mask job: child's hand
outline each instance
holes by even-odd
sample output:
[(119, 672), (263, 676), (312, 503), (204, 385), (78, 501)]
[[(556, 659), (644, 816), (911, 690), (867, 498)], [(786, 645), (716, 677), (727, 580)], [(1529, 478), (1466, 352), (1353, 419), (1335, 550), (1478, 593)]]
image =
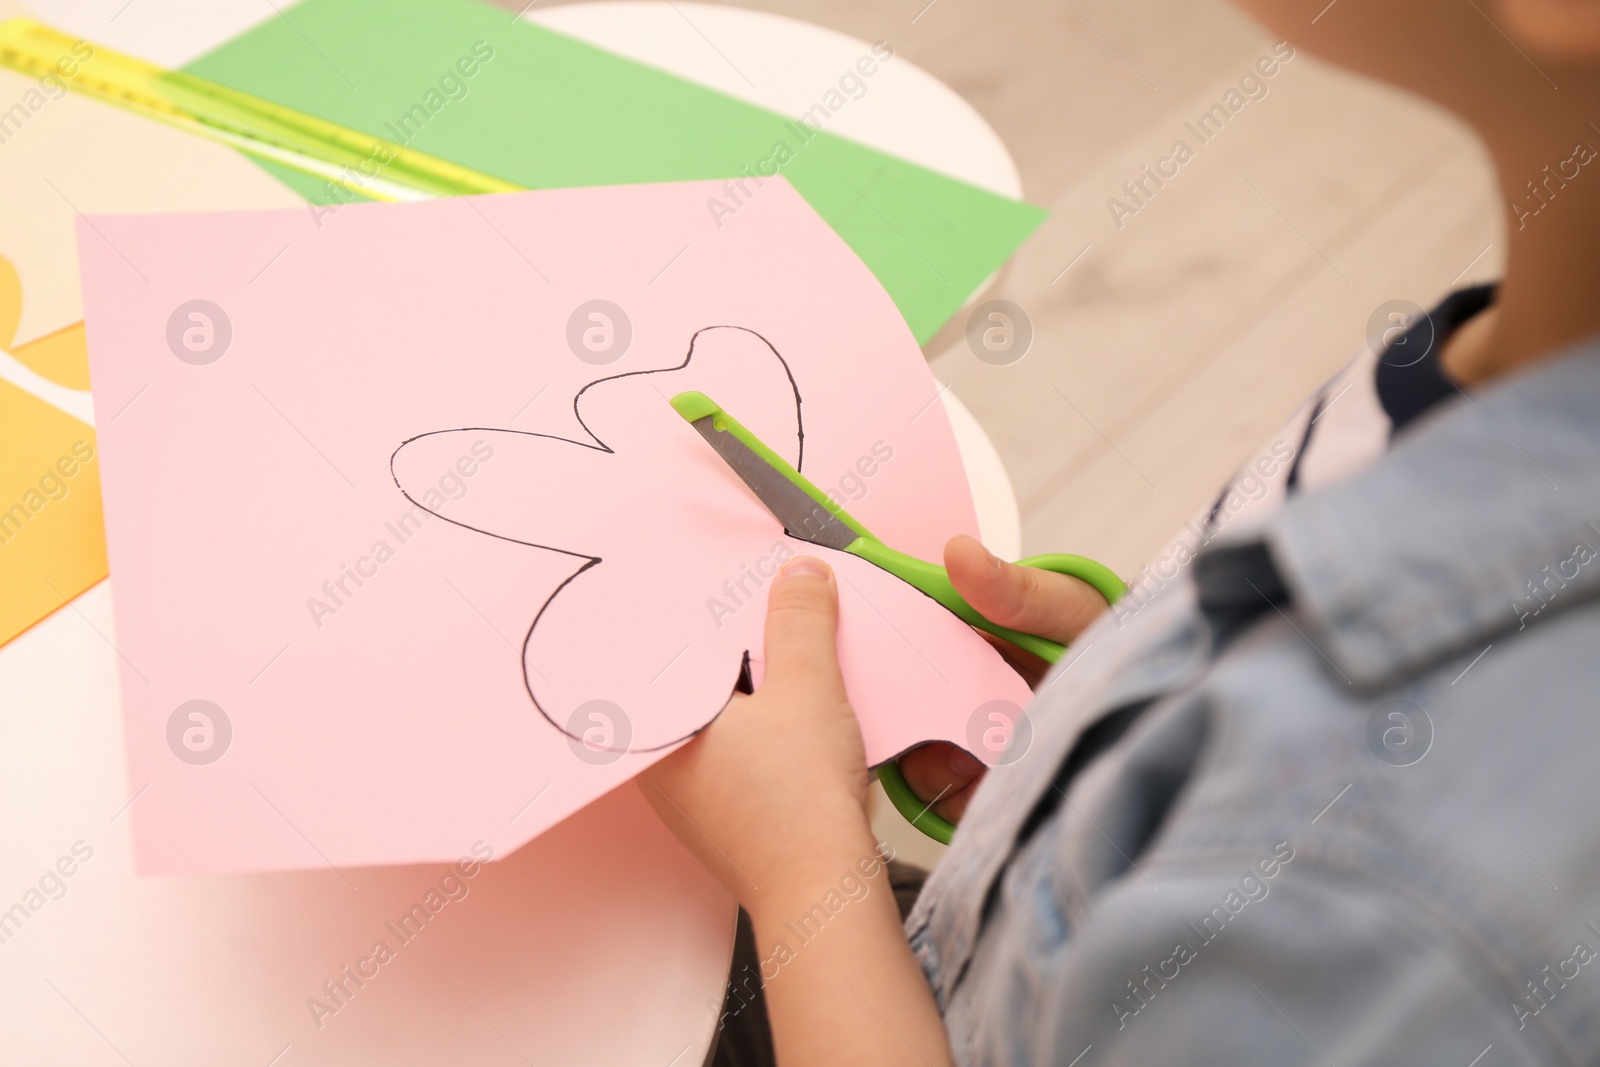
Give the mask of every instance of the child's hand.
[[(765, 674), (755, 695), (735, 697), (710, 727), (642, 775), (641, 787), (669, 828), (746, 908), (752, 921), (777, 1059), (788, 1067), (822, 1067), (839, 1063), (947, 1067), (952, 1061), (936, 1003), (905, 936), (885, 865), (879, 862), (866, 813), (868, 774), (859, 726), (847, 699), (836, 653), (837, 591), (832, 574), (820, 560), (801, 556), (789, 562), (770, 588), (765, 634)], [(828, 925), (825, 936), (796, 940), (791, 921), (814, 922), (819, 911)], [(773, 982), (765, 972), (770, 959), (782, 968), (782, 980)], [(849, 908), (820, 904), (847, 891)]]
[[(959, 536), (946, 543), (944, 564), (957, 591), (983, 616), (1012, 629), (1045, 637), (1061, 644), (1069, 644), (1108, 607), (1103, 597), (1086, 583), (1069, 576), (1019, 566), (997, 559), (972, 537)], [(934, 742), (907, 753), (899, 762), (908, 786), (937, 814), (953, 823), (959, 821), (987, 768), (959, 747), (945, 742)], [(1037, 686), (1050, 666), (1038, 658), (998, 638), (984, 634), (1031, 685)]]
[(754, 915), (767, 895), (793, 885), (831, 879), (874, 849), (866, 811), (868, 772), (859, 727), (845, 691), (836, 652), (837, 588), (831, 572), (820, 560), (802, 556), (788, 562), (770, 589), (765, 634), (765, 674), (753, 696), (735, 695), (719, 717), (693, 740), (643, 774), (641, 786), (647, 798), (678, 837)]

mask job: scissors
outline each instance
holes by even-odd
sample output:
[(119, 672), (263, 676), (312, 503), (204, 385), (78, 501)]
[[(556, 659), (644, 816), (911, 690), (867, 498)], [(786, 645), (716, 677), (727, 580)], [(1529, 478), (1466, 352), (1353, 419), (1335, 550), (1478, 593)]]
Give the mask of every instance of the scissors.
[[(894, 575), (925, 594), (970, 625), (1004, 639), (1052, 664), (1066, 652), (1065, 646), (1037, 635), (1020, 632), (990, 621), (970, 606), (951, 584), (946, 569), (887, 546), (703, 392), (689, 391), (674, 395), (670, 404), (717, 452), (791, 536), (812, 544), (852, 554)], [(934, 813), (910, 789), (896, 760), (878, 767), (877, 776), (895, 807), (910, 823), (935, 840), (948, 845), (955, 826)], [(1126, 586), (1109, 568), (1085, 556), (1057, 553), (1030, 557), (1017, 564), (1081, 578), (1112, 604), (1126, 592)]]

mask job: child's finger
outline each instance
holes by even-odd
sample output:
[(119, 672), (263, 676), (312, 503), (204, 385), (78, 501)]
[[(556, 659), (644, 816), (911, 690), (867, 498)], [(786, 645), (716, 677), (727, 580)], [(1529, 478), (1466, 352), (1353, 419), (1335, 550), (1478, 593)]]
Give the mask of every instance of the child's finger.
[(932, 742), (906, 753), (899, 761), (901, 772), (911, 790), (936, 813), (952, 822), (959, 821), (972, 791), (986, 772), (984, 765), (959, 747), (947, 742)]
[(972, 607), (991, 621), (1021, 632), (1037, 635), (1067, 645), (1107, 608), (1105, 600), (1092, 586), (1076, 578), (1005, 562), (989, 553), (978, 540), (964, 535), (950, 539), (945, 548), (945, 565), (953, 585)]
[(765, 628), (765, 673), (762, 685), (798, 686), (843, 703), (846, 699), (836, 648), (837, 614), (837, 589), (831, 572), (823, 561), (802, 555), (786, 563), (770, 590)]

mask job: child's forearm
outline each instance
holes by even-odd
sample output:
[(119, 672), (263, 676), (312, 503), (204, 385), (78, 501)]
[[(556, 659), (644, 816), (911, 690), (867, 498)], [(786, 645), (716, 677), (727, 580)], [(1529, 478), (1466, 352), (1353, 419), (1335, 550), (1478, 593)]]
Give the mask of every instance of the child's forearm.
[(765, 676), (754, 695), (736, 695), (708, 729), (641, 775), (645, 795), (675, 834), (745, 907), (752, 917), (776, 1051), (782, 1067), (836, 1067), (842, 1065), (945, 1067), (951, 1061), (940, 1015), (904, 935), (885, 865), (872, 835), (867, 810), (869, 774), (860, 729), (844, 688), (836, 647), (838, 591), (831, 573), (819, 560), (801, 556), (789, 562), (770, 588), (765, 639)]
[(946, 1067), (951, 1061), (942, 1021), (924, 977), (906, 941), (887, 871), (869, 837), (853, 850), (843, 848), (832, 859), (806, 863), (806, 872), (766, 891), (748, 902), (756, 937), (777, 1058), (782, 1067), (835, 1067), (840, 1064), (869, 1063), (878, 1066)]

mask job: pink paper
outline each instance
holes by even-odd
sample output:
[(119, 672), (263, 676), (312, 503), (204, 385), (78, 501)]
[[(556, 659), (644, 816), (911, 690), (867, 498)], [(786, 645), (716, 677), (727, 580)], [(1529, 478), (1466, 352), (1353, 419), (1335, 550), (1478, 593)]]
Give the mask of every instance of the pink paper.
[(917, 591), (855, 558), (792, 540), (667, 401), (686, 388), (708, 392), (893, 546), (936, 561), (948, 536), (977, 529), (956, 446), (921, 353), (888, 297), (865, 267), (787, 184), (772, 180), (720, 228), (705, 208), (713, 183), (576, 189), (340, 209), (97, 217), (80, 223), (79, 237), (122, 674), (126, 746), (138, 864), (145, 873), (221, 872), (452, 860), (479, 839), (504, 855), (641, 770), (712, 719), (725, 704), (746, 660), (759, 683), (766, 584), (779, 559), (800, 550), (826, 557), (841, 578), (840, 656), (871, 760), (881, 762), (926, 739), (967, 740), (977, 710), (994, 699), (1026, 704), (1028, 690), (977, 635)]

